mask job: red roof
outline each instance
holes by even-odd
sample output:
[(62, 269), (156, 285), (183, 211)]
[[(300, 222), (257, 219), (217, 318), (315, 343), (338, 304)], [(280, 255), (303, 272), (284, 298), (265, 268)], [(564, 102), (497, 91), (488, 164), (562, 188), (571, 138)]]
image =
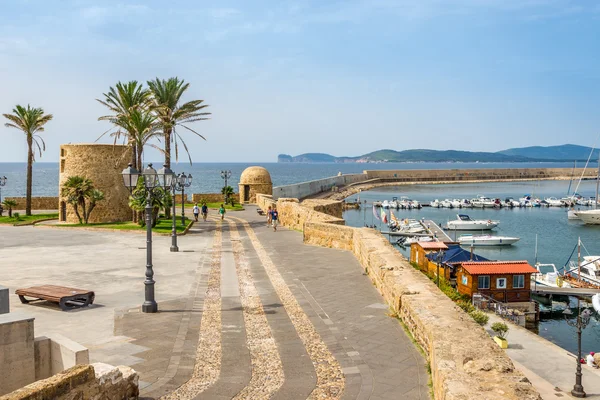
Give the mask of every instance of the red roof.
[(417, 244), (421, 247), (426, 250), (444, 250), (448, 249), (447, 245), (445, 243), (441, 242), (417, 242)]
[(529, 265), (527, 261), (495, 261), (493, 262), (464, 262), (460, 264), (470, 275), (486, 275), (509, 274), (522, 274), (537, 273), (536, 269)]

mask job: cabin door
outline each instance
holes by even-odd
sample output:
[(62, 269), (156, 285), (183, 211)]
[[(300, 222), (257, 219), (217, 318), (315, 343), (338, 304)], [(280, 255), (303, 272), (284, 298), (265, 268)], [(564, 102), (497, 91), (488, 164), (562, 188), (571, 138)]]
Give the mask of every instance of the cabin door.
[(244, 185), (244, 202), (249, 202), (250, 200), (250, 186), (248, 185)]
[(61, 201), (60, 206), (60, 221), (62, 222), (66, 222), (66, 203), (65, 201)]

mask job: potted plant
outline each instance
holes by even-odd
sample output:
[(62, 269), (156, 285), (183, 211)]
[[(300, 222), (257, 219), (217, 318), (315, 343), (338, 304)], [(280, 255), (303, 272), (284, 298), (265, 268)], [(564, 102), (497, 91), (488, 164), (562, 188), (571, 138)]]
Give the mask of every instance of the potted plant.
[(491, 329), (497, 334), (492, 339), (503, 349), (508, 348), (508, 343), (506, 339), (507, 334), (509, 330), (509, 328), (506, 323), (498, 322), (492, 323)]

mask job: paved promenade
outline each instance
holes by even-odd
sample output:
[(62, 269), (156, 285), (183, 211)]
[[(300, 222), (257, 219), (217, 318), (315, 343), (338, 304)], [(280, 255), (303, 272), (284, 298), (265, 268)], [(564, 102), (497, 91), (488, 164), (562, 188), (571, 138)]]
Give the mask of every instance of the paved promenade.
[[(548, 400), (564, 398), (571, 398), (570, 392), (575, 382), (576, 358), (573, 354), (523, 328), (510, 324), (510, 329), (507, 339), (509, 343), (509, 347), (506, 351), (515, 364), (527, 377), (541, 394), (544, 400)], [(587, 398), (600, 399), (600, 370), (594, 369), (582, 364), (583, 378), (583, 385), (587, 394)], [(490, 328), (491, 324), (502, 320), (497, 315), (490, 314), (490, 319), (487, 327), (488, 333), (493, 334)], [(573, 334), (574, 341), (577, 335)]]
[(26, 312), (35, 316), (36, 336), (58, 332), (89, 348), (92, 361), (130, 365), (139, 372), (143, 398), (255, 399), (336, 399), (429, 399), (426, 361), (405, 333), (398, 321), (389, 316), (387, 308), (354, 257), (348, 252), (303, 245), (301, 233), (280, 228), (276, 233), (266, 226), (264, 217), (259, 217), (252, 206), (246, 211), (228, 213), (224, 223), (215, 219), (195, 224), (189, 235), (179, 238), (180, 253), (169, 253), (170, 237), (154, 237), (156, 293), (160, 313), (149, 315), (138, 312), (143, 299), (144, 236), (132, 233), (78, 231), (44, 227), (0, 227), (3, 243), (0, 254), (7, 267), (1, 283), (12, 289), (44, 283), (60, 284), (96, 290), (96, 305), (84, 310), (62, 312), (50, 305), (21, 305), (16, 296), (11, 295), (11, 310)]

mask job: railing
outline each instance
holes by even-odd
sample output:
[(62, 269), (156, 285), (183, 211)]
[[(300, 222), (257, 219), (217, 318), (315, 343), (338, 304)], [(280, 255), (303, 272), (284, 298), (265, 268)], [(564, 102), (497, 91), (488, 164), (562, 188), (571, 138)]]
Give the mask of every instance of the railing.
[(473, 294), (472, 302), (475, 307), (481, 310), (487, 311), (491, 311), (502, 318), (520, 326), (525, 326), (526, 317), (524, 313), (510, 308), (504, 303), (498, 301), (488, 296), (478, 293)]

